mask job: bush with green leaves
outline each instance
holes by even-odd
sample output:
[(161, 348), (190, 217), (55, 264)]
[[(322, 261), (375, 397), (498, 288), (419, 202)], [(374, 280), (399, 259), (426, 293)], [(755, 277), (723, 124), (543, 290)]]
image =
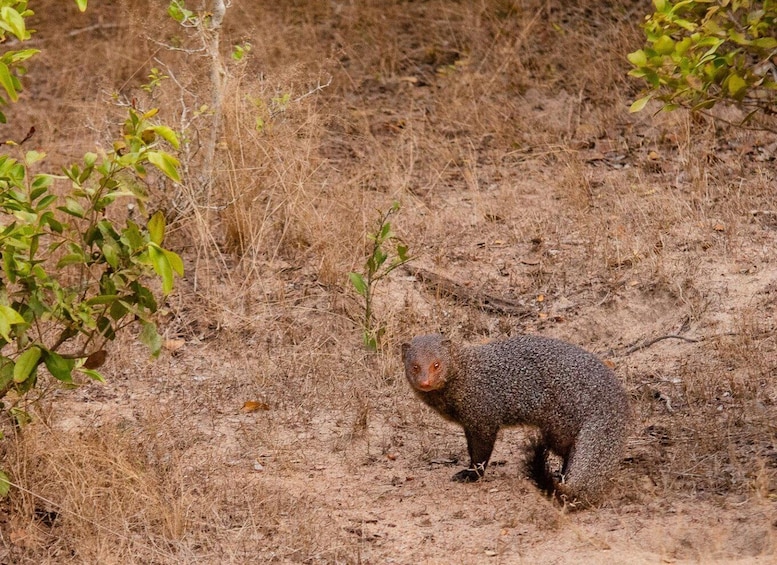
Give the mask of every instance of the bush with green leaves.
[(645, 80), (648, 86), (644, 95), (632, 104), (631, 111), (640, 111), (652, 99), (662, 102), (667, 110), (683, 107), (695, 110), (706, 110), (721, 102), (735, 103), (747, 112), (746, 120), (756, 113), (777, 114), (777, 0), (685, 0), (677, 2), (654, 0), (655, 13), (648, 17), (643, 27), (647, 38), (646, 46), (628, 55), (628, 59), (634, 67), (629, 74)]
[[(39, 370), (43, 367), (64, 386), (74, 386), (81, 377), (104, 381), (98, 370), (107, 357), (105, 347), (124, 327), (139, 326), (139, 337), (156, 356), (162, 347), (153, 317), (159, 306), (147, 280), (154, 271), (160, 280), (163, 294), (171, 292), (175, 274), (183, 275), (183, 262), (177, 254), (163, 247), (166, 228), (163, 212), (147, 216), (145, 205), (155, 174), (180, 183), (179, 162), (173, 154), (179, 147), (178, 136), (172, 129), (155, 121), (157, 110), (144, 111), (129, 107), (121, 138), (114, 142), (110, 153), (87, 153), (79, 163), (66, 167), (61, 175), (41, 171), (45, 153), (24, 148), (35, 132), (33, 127), (22, 140), (2, 143), (0, 153), (0, 378), (0, 405), (18, 426), (30, 419), (23, 406), (30, 392), (39, 389)], [(2, 106), (18, 100), (25, 62), (39, 51), (34, 49), (7, 50), (0, 57), (0, 85), (6, 94), (0, 97)], [(0, 43), (11, 33), (22, 44), (31, 37), (24, 20), (32, 15), (25, 0), (0, 0)], [(0, 470), (0, 495), (7, 494), (10, 484), (7, 476)], [(86, 7), (86, 0), (75, 0), (82, 12)], [(6, 123), (6, 115), (0, 112), (0, 121)]]
[[(398, 211), (400, 206), (398, 202), (394, 202), (390, 209), (385, 212), (380, 211), (375, 231), (366, 235), (371, 242), (369, 253), (365, 261), (363, 272), (349, 272), (349, 278), (351, 283), (356, 291), (364, 300), (363, 337), (364, 343), (367, 348), (373, 351), (377, 350), (381, 337), (385, 331), (384, 327), (375, 328), (373, 308), (374, 290), (376, 284), (387, 276), (396, 268), (409, 261), (408, 248), (391, 230), (391, 224), (388, 219)], [(393, 256), (389, 262), (391, 251), (384, 248), (387, 244), (393, 245)]]
[[(17, 101), (22, 88), (20, 79), (26, 72), (25, 62), (38, 53), (38, 49), (30, 48), (28, 49), (7, 49), (0, 56), (0, 86), (5, 92), (7, 99), (0, 95), (0, 106)], [(33, 11), (28, 8), (28, 0), (0, 0), (0, 43), (6, 43), (9, 34), (15, 37), (20, 44), (29, 40), (33, 31), (27, 28), (25, 19), (33, 15)], [(82, 13), (87, 7), (87, 0), (74, 0)], [(4, 113), (0, 110), (0, 123), (6, 123), (7, 119)]]
[(165, 234), (165, 216), (159, 211), (140, 224), (129, 217), (119, 220), (118, 204), (130, 199), (142, 212), (147, 195), (145, 180), (149, 164), (176, 181), (178, 160), (160, 147), (163, 143), (178, 147), (177, 135), (167, 127), (152, 122), (155, 110), (142, 114), (130, 108), (122, 140), (115, 142), (113, 151), (102, 156), (88, 152), (81, 163), (66, 168), (63, 175), (35, 172), (45, 155), (36, 151), (23, 151), (23, 143), (6, 142), (6, 148), (14, 148), (19, 155), (0, 154), (0, 253), (3, 259), (0, 286), (0, 400), (13, 390), (17, 398), (35, 387), (38, 367), (44, 365), (57, 380), (72, 385), (75, 372), (102, 381), (96, 369), (104, 355), (104, 347), (122, 328), (139, 323), (143, 327), (139, 337), (157, 354), (161, 343), (152, 319), (158, 305), (151, 290), (141, 282), (153, 270), (161, 279), (164, 294), (172, 290), (174, 273), (183, 274), (183, 263), (178, 255), (162, 247)]

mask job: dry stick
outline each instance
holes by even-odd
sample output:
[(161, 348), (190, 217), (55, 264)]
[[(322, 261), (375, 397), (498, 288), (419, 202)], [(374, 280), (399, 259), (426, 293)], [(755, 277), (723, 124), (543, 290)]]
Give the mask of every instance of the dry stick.
[(517, 301), (486, 293), (474, 291), (457, 282), (422, 268), (404, 264), (404, 270), (426, 285), (429, 290), (444, 296), (449, 296), (463, 303), (473, 305), (486, 311), (505, 314), (512, 314), (522, 316), (528, 316), (532, 314), (527, 307)]
[(641, 344), (634, 345), (630, 347), (624, 352), (623, 356), (629, 355), (639, 350), (647, 348), (660, 341), (667, 339), (677, 339), (685, 341), (691, 343), (697, 343), (702, 340), (697, 339), (687, 338), (683, 336), (671, 334), (662, 336), (646, 341)]
[(214, 170), (215, 152), (221, 129), (223, 92), (226, 73), (220, 54), (220, 42), (221, 26), (226, 10), (225, 0), (214, 0), (212, 6), (212, 13), (210, 21), (208, 52), (211, 58), (211, 79), (213, 112), (210, 137), (205, 148), (204, 169), (207, 179), (206, 184), (207, 188), (204, 203), (209, 204)]

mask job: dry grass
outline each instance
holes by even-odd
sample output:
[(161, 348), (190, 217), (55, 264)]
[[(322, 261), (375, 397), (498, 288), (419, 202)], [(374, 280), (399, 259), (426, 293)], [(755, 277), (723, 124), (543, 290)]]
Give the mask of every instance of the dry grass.
[[(775, 288), (774, 140), (756, 133), (719, 128), (681, 113), (631, 116), (626, 110), (638, 87), (626, 79), (624, 54), (639, 44), (643, 3), (494, 0), (479, 2), (235, 2), (225, 23), (222, 45), (251, 41), (248, 60), (229, 63), (214, 171), (202, 171), (211, 115), (193, 111), (212, 99), (207, 59), (161, 48), (146, 37), (196, 47), (200, 39), (166, 23), (162, 7), (147, 1), (120, 17), (109, 7), (91, 6), (85, 17), (61, 6), (38, 7), (41, 60), (32, 67), (19, 132), (33, 123), (52, 163), (63, 163), (112, 138), (123, 112), (110, 98), (162, 108), (161, 118), (187, 131), (185, 187), (160, 186), (153, 204), (166, 210), (174, 226), (171, 243), (185, 255), (187, 272), (160, 322), (166, 337), (186, 340), (151, 364), (128, 335), (114, 345), (106, 372), (111, 382), (41, 400), (35, 423), (3, 442), (2, 466), (21, 488), (0, 504), (0, 563), (312, 563), (445, 562), (445, 556), (545, 562), (769, 559), (775, 552), (774, 502), (777, 491)], [(446, 481), (466, 452), (461, 432), (427, 412), (407, 391), (397, 356), (398, 345), (412, 334), (437, 330), (473, 342), (525, 331), (565, 337), (611, 359), (633, 398), (635, 419), (624, 469), (602, 509), (567, 516), (522, 478), (524, 437), (520, 431), (504, 431), (487, 482), (463, 489)], [(410, 245), (416, 264), (481, 291), (519, 301), (526, 315), (494, 315), (436, 294), (399, 270), (377, 290), (376, 310), (387, 331), (382, 351), (374, 356), (361, 350), (359, 302), (348, 287), (346, 273), (362, 265), (366, 231), (394, 199), (403, 202), (393, 227)], [(171, 76), (151, 96), (140, 89), (153, 65)], [(629, 346), (672, 333), (699, 341), (666, 340), (627, 354)], [(241, 411), (245, 401), (259, 402), (269, 410)]]

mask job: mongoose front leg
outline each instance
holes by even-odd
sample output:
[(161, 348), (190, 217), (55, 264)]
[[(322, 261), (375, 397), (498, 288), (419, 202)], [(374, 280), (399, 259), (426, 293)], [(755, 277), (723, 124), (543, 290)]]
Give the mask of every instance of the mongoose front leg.
[(473, 430), (465, 427), (465, 432), (470, 460), (470, 464), (469, 468), (461, 470), (452, 477), (452, 480), (458, 482), (475, 482), (479, 480), (483, 477), (496, 440), (498, 429), (488, 430)]

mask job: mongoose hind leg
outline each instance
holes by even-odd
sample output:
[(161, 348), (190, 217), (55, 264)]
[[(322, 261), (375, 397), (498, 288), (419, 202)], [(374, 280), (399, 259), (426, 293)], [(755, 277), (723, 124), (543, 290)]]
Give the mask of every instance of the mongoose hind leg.
[(482, 429), (465, 428), (465, 432), (470, 460), (470, 466), (456, 473), (451, 480), (458, 482), (475, 482), (479, 480), (483, 477), (491, 455), (497, 436), (498, 428)]
[(549, 459), (550, 449), (543, 439), (538, 437), (531, 440), (526, 447), (526, 461), (525, 466), (526, 472), (531, 480), (536, 484), (539, 489), (548, 495), (553, 495), (559, 478), (549, 469)]

